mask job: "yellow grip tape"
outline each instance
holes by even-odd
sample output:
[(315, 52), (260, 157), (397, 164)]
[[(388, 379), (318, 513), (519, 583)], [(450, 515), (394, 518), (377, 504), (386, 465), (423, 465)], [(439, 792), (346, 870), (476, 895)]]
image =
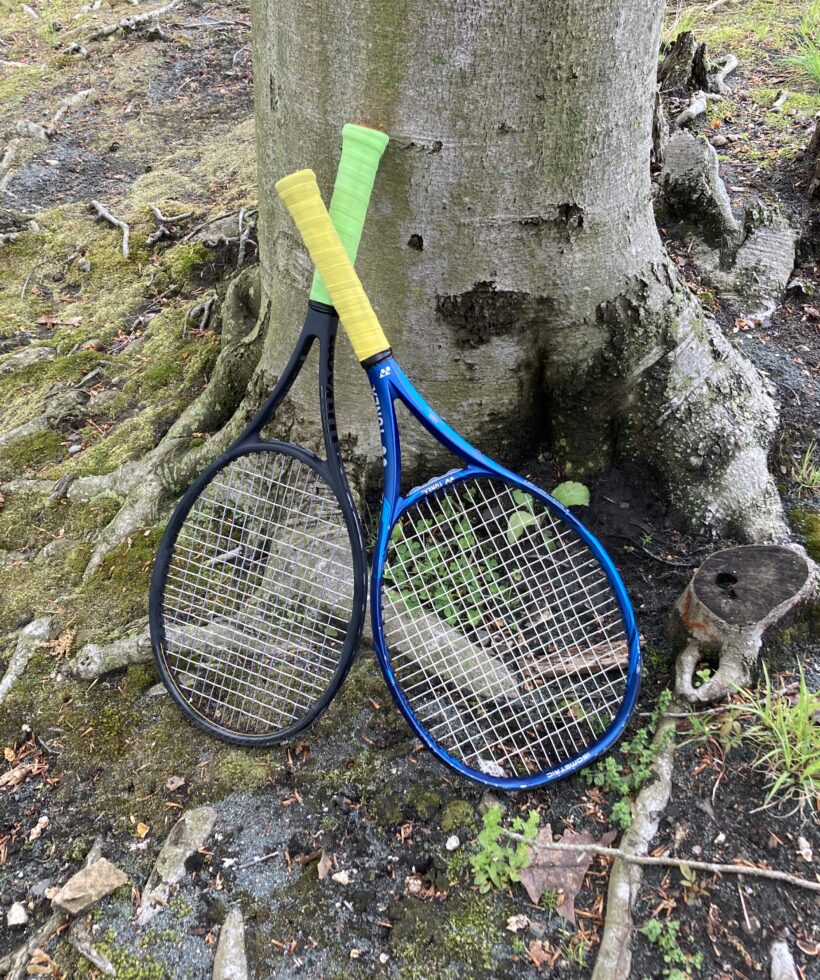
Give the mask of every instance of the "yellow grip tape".
[(389, 350), (389, 344), (369, 300), (336, 232), (320, 194), (314, 172), (308, 169), (296, 172), (278, 181), (275, 188), (293, 218), (347, 332), (357, 357), (362, 362), (375, 355)]

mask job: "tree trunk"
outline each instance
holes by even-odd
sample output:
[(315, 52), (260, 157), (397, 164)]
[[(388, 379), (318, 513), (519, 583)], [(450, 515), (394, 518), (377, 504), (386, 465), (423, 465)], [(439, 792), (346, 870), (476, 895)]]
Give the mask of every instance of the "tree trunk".
[[(766, 449), (777, 419), (758, 372), (734, 350), (679, 280), (661, 245), (652, 210), (649, 170), (660, 24), (664, 8), (661, 0), (574, 0), (569, 5), (526, 0), (253, 0), (255, 85), (260, 174), (260, 249), (263, 303), (272, 317), (258, 372), (269, 381), (280, 371), (295, 336), (311, 269), (286, 212), (272, 191), (273, 181), (297, 167), (312, 166), (329, 195), (342, 123), (353, 120), (385, 130), (390, 136), (360, 252), (359, 269), (397, 355), (433, 406), (478, 446), (512, 465), (546, 435), (566, 473), (583, 478), (620, 457), (648, 463), (665, 483), (673, 509), (687, 522), (732, 531), (748, 541), (782, 536), (781, 508), (766, 466)], [(343, 342), (337, 371), (340, 433), (358, 479), (378, 456), (377, 431), (366, 379)], [(406, 427), (405, 460), (418, 470), (431, 464), (414, 427)], [(312, 394), (296, 397), (295, 417), (316, 418)]]

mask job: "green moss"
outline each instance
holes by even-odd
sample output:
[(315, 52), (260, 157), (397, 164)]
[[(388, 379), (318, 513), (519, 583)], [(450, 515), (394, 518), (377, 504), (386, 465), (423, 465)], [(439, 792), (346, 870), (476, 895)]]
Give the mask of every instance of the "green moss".
[(0, 479), (7, 479), (41, 469), (46, 464), (60, 461), (66, 453), (61, 437), (55, 432), (49, 429), (18, 441), (0, 451)]
[(269, 756), (260, 752), (240, 749), (229, 749), (219, 755), (209, 767), (208, 779), (211, 786), (219, 798), (234, 792), (246, 792), (263, 785), (271, 772), (271, 760)]
[(64, 499), (53, 500), (47, 496), (31, 491), (8, 492), (4, 506), (0, 513), (0, 549), (18, 551), (38, 549), (56, 538), (80, 539), (109, 524), (120, 507), (120, 500), (112, 495), (100, 495), (87, 502), (75, 502)]
[(458, 829), (466, 828), (472, 831), (476, 828), (475, 812), (473, 806), (465, 800), (454, 800), (446, 805), (441, 813), (440, 824), (442, 831), (449, 833)]
[(820, 561), (820, 512), (807, 510), (795, 509), (791, 511), (790, 518), (792, 522), (800, 531), (804, 535), (806, 550), (814, 560)]
[(163, 253), (162, 265), (167, 272), (172, 282), (176, 284), (185, 284), (190, 278), (195, 268), (208, 262), (213, 255), (208, 248), (200, 242), (194, 241), (177, 245)]
[(108, 930), (105, 936), (95, 944), (101, 953), (110, 960), (115, 969), (118, 980), (164, 980), (167, 976), (167, 966), (143, 952), (137, 954), (116, 945), (116, 938), (113, 930)]

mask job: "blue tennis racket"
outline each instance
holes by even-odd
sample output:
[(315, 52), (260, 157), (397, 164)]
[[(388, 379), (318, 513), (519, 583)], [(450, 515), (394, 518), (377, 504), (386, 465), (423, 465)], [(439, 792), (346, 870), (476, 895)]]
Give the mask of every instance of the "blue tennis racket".
[[(609, 749), (622, 732), (637, 699), (640, 671), (639, 637), (628, 596), (616, 569), (602, 546), (575, 516), (543, 490), (501, 466), (467, 443), (430, 408), (401, 370), (325, 209), (312, 170), (286, 176), (275, 185), (298, 227), (372, 385), (381, 433), (385, 466), (384, 493), (371, 577), (371, 612), (376, 649), (389, 688), (414, 731), (444, 764), (481, 784), (506, 789), (532, 788), (572, 773)], [(394, 404), (401, 401), (418, 423), (460, 461), (460, 466), (402, 495), (400, 441)]]

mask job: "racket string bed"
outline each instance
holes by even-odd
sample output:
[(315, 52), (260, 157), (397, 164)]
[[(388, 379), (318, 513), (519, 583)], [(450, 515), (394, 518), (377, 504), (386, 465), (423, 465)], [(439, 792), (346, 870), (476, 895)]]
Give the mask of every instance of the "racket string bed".
[(192, 506), (178, 535), (166, 577), (164, 599), (165, 657), (169, 670), (192, 707), (215, 724), (251, 735), (289, 726), (311, 711), (336, 674), (352, 609), (353, 571), (349, 533), (339, 504), (329, 485), (310, 466), (285, 453), (256, 452), (239, 456), (220, 469)]
[[(381, 595), (385, 637), (396, 681), (408, 704), (428, 732), (454, 759), (488, 774), (518, 777), (558, 766), (585, 750), (609, 727), (621, 707), (627, 680), (628, 650), (622, 615), (608, 580), (594, 553), (569, 526), (536, 498), (500, 480), (476, 477), (455, 482), (425, 497), (402, 514), (391, 536)], [(430, 628), (430, 616), (436, 617), (442, 628)]]

